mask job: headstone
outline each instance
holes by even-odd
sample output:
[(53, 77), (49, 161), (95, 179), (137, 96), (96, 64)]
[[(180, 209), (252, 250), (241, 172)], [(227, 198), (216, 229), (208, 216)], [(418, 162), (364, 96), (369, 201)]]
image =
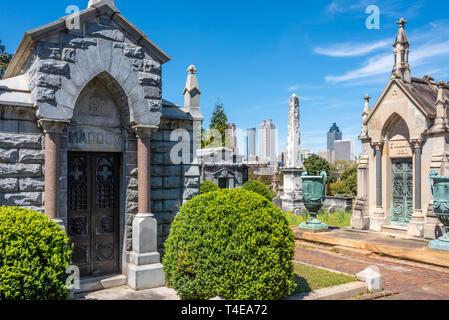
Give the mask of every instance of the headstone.
[(359, 280), (364, 281), (366, 282), (367, 288), (370, 292), (375, 292), (382, 291), (382, 277), (380, 273), (379, 268), (375, 266), (369, 266), (369, 267), (362, 271), (356, 275)]
[(334, 207), (333, 205), (328, 208), (328, 213), (330, 214), (334, 214), (336, 211), (335, 205)]

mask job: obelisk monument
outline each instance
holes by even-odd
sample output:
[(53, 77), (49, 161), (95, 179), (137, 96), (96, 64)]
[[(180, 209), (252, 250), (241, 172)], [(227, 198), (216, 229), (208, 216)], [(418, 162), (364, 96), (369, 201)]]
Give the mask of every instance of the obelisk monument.
[(286, 164), (283, 170), (284, 176), (284, 189), (281, 197), (282, 203), (282, 209), (285, 211), (293, 211), (298, 208), (304, 208), (302, 193), (302, 184), (301, 175), (304, 169), (301, 159), (300, 115), (299, 98), (294, 94), (290, 97), (289, 106), (288, 135), (287, 154)]

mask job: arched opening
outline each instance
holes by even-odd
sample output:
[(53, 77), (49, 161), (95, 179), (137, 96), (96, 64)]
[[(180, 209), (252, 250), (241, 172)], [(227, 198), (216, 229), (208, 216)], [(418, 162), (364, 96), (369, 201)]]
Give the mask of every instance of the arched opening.
[(413, 154), (410, 142), (410, 133), (409, 128), (405, 120), (398, 114), (394, 112), (386, 122), (382, 131), (382, 136), (385, 142), (385, 147), (384, 166), (386, 169), (385, 184), (386, 188), (387, 214), (391, 225), (407, 229), (406, 225), (411, 221), (413, 212)]
[(67, 193), (66, 203), (67, 230), (71, 241), (74, 245), (73, 254), (73, 263), (79, 267), (81, 276), (97, 276), (120, 273), (124, 243), (125, 228), (123, 223), (126, 219), (124, 199), (128, 199), (126, 189), (121, 187), (126, 184), (127, 172), (136, 167), (136, 160), (126, 156), (128, 152), (135, 154), (135, 137), (129, 128), (130, 116), (130, 110), (128, 104), (128, 98), (121, 87), (107, 72), (98, 75), (87, 84), (79, 94), (74, 110), (73, 116), (67, 128), (67, 146), (65, 150), (67, 159), (65, 163), (66, 183), (65, 189)]

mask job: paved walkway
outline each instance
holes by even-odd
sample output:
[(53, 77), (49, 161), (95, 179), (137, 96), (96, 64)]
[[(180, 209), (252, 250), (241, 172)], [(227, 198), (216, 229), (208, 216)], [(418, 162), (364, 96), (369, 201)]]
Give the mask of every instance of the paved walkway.
[(406, 262), (390, 258), (384, 258), (378, 257), (373, 254), (370, 256), (357, 256), (345, 253), (337, 253), (336, 250), (330, 251), (332, 247), (312, 248), (306, 243), (299, 241), (296, 247), (295, 260), (322, 267), (354, 275), (371, 265), (376, 265), (379, 269), (382, 276), (384, 289), (390, 291), (399, 290), (399, 294), (380, 299), (405, 300), (449, 300), (449, 269), (446, 269), (424, 265), (418, 263)]
[(135, 291), (125, 286), (119, 287), (92, 292), (87, 293), (75, 294), (74, 300), (180, 300), (180, 299), (175, 290), (165, 287), (156, 288), (147, 290)]

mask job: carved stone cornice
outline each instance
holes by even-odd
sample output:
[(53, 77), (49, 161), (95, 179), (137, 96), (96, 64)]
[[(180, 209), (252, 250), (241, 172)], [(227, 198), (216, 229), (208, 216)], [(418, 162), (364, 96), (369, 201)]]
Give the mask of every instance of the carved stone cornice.
[(137, 138), (143, 139), (147, 138), (151, 138), (152, 132), (157, 130), (158, 128), (157, 126), (147, 125), (133, 125), (132, 128)]
[(44, 119), (41, 119), (37, 122), (39, 127), (43, 129), (44, 134), (51, 133), (57, 133), (61, 134), (62, 132), (66, 127), (69, 123), (69, 121), (65, 120)]

